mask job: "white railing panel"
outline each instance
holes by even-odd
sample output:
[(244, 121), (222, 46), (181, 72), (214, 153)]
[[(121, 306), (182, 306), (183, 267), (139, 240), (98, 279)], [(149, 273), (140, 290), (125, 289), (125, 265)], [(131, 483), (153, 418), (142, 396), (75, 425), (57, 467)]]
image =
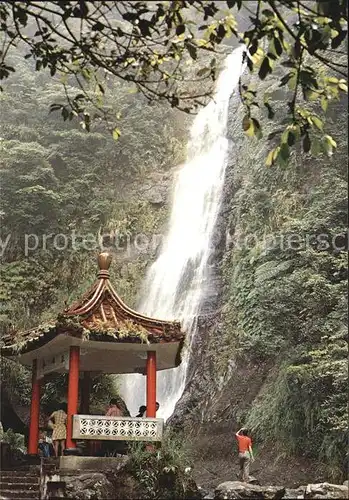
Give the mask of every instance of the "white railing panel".
[(150, 441), (162, 441), (164, 419), (152, 418), (118, 417), (112, 417), (93, 415), (73, 415), (73, 439), (80, 440), (127, 440)]

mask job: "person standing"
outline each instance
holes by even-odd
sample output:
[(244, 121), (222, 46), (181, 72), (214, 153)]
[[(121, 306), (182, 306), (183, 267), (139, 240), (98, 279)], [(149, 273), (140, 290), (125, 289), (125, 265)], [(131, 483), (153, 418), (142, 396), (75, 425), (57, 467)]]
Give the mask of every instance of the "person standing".
[(147, 406), (143, 405), (139, 407), (139, 412), (136, 416), (136, 418), (140, 418), (144, 417), (144, 416), (146, 412), (146, 407)]
[(60, 455), (63, 456), (64, 451), (65, 447), (66, 435), (66, 426), (67, 418), (66, 407), (67, 407), (66, 403), (62, 403), (59, 408), (59, 409), (55, 411), (50, 415), (49, 420), (52, 424), (53, 431), (52, 436), (53, 445), (56, 458), (58, 457), (59, 449), (60, 445)]
[[(121, 453), (125, 446), (122, 441), (117, 442), (113, 441), (107, 441), (102, 443), (102, 451), (105, 456), (112, 456), (117, 453)], [(110, 400), (108, 411), (107, 409), (105, 416), (110, 417), (123, 417), (124, 413), (120, 407), (120, 404), (116, 398)]]
[(120, 417), (123, 416), (123, 412), (120, 407), (118, 403), (117, 399), (111, 399), (108, 410), (107, 409), (106, 416), (116, 417)]
[(250, 463), (254, 462), (254, 458), (252, 448), (252, 439), (248, 436), (248, 432), (246, 428), (241, 428), (235, 435), (237, 440), (238, 446), (239, 457), (240, 477), (240, 481), (244, 482), (248, 482), (249, 478), (249, 471)]

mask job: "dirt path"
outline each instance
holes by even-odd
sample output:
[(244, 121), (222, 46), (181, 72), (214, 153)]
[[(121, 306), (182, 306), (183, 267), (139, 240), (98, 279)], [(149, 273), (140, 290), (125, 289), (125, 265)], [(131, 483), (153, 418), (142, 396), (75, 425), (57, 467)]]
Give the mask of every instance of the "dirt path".
[[(209, 426), (203, 427), (198, 435), (190, 441), (194, 451), (194, 474), (197, 484), (207, 489), (214, 489), (220, 482), (238, 480), (238, 464), (236, 446), (234, 437), (228, 424), (222, 424), (218, 426)], [(324, 471), (320, 464), (301, 457), (297, 458), (288, 456), (280, 451), (277, 455), (273, 450), (266, 447), (259, 449), (255, 446), (255, 461), (251, 466), (250, 474), (256, 478), (262, 485), (283, 485), (290, 488), (309, 483), (315, 483), (330, 479), (325, 477)]]

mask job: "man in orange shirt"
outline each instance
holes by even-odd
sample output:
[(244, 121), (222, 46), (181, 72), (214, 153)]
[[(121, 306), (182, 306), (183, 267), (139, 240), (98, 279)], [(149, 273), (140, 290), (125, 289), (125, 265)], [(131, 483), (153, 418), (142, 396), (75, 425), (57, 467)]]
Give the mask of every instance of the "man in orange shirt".
[(235, 434), (238, 444), (239, 457), (240, 473), (240, 480), (244, 482), (248, 482), (249, 478), (249, 472), (250, 462), (254, 462), (254, 458), (252, 448), (252, 443), (251, 439), (248, 435), (248, 432), (246, 428), (242, 428)]

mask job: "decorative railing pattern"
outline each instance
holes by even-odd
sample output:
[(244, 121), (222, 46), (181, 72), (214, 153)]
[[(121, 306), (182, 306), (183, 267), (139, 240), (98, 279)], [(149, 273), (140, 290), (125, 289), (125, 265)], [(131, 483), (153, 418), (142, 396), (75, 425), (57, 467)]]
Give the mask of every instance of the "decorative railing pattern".
[(93, 415), (73, 415), (73, 439), (80, 440), (127, 440), (150, 441), (161, 441), (163, 432), (163, 419), (153, 418), (112, 417)]

